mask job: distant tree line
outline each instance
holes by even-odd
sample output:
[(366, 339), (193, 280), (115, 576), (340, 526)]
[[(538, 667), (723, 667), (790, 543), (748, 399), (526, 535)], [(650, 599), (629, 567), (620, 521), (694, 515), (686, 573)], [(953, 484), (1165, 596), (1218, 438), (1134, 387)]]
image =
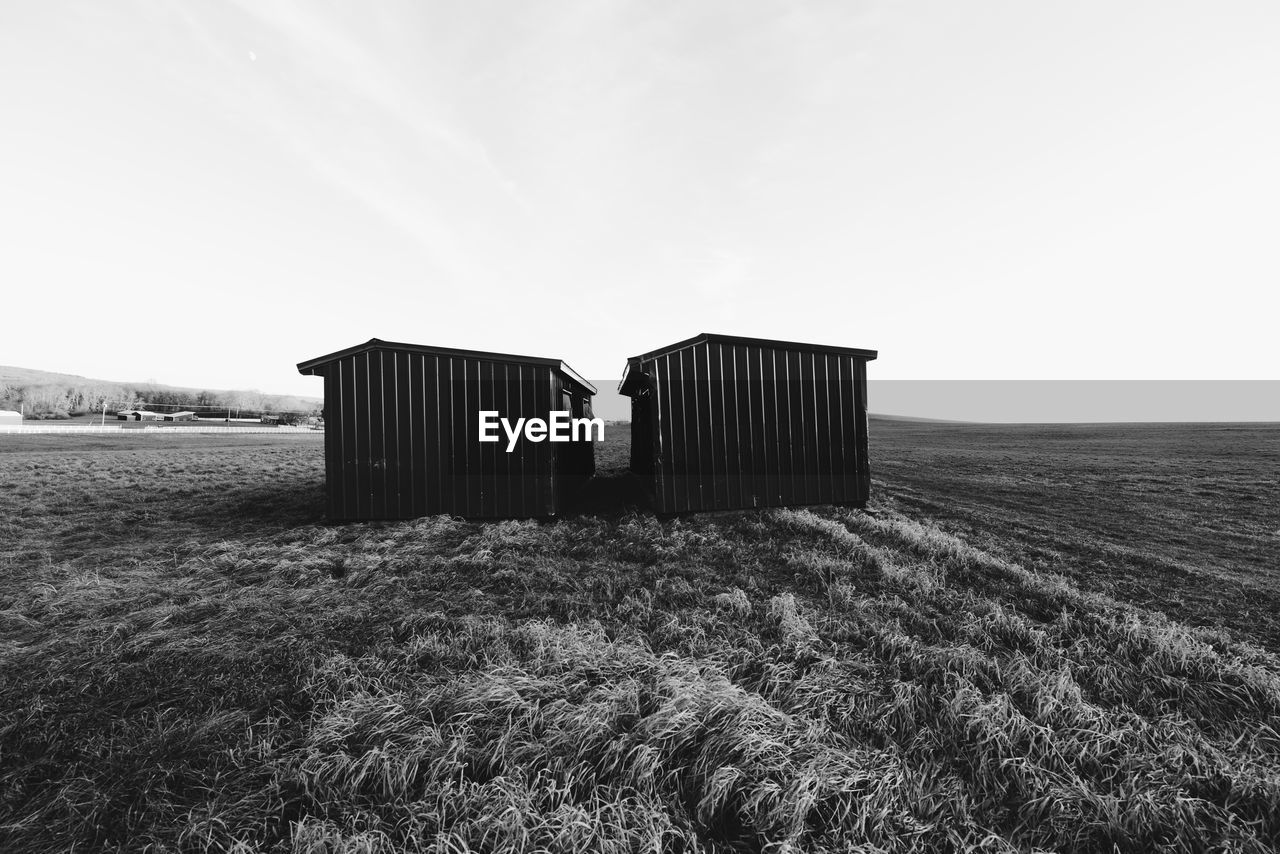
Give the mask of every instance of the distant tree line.
[(83, 414), (101, 413), (105, 405), (108, 416), (121, 409), (144, 408), (162, 412), (190, 410), (201, 416), (253, 418), (268, 414), (280, 415), (282, 423), (291, 423), (305, 417), (320, 414), (320, 407), (315, 403), (295, 396), (269, 395), (256, 391), (215, 391), (184, 389), (148, 384), (89, 383), (83, 384), (20, 384), (11, 382), (0, 386), (0, 409), (21, 410), (30, 419), (64, 419)]

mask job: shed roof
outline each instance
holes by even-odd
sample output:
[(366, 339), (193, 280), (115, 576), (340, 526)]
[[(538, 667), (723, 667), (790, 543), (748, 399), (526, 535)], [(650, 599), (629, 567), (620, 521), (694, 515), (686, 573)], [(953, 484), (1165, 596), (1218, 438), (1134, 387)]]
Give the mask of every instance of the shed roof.
[(830, 354), (847, 355), (873, 360), (877, 358), (879, 351), (858, 348), (736, 336), (704, 332), (687, 339), (630, 358), (618, 388), (619, 392), (625, 394), (628, 377), (633, 366), (645, 360), (674, 353), (701, 343), (710, 342), (743, 346), (751, 346)]
[(641, 360), (671, 353), (704, 342), (713, 342), (746, 346), (772, 347), (772, 348), (851, 355), (871, 359), (877, 358), (878, 352), (874, 350), (828, 345), (736, 336), (703, 332), (691, 338), (632, 357), (632, 360)]
[(549, 367), (560, 372), (593, 395), (597, 392), (597, 388), (560, 359), (490, 352), (388, 341), (373, 338), (366, 342), (326, 355), (298, 363), (297, 368), (302, 375), (324, 375), (323, 368), (328, 364), (343, 358), (376, 349), (405, 351), (424, 354)]

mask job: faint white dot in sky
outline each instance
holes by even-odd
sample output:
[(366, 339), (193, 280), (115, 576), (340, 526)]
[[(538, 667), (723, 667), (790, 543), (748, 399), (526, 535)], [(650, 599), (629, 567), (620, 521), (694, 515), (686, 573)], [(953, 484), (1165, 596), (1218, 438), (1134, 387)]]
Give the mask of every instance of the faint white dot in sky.
[(256, 61), (257, 57), (256, 53), (251, 50), (247, 53), (251, 61)]

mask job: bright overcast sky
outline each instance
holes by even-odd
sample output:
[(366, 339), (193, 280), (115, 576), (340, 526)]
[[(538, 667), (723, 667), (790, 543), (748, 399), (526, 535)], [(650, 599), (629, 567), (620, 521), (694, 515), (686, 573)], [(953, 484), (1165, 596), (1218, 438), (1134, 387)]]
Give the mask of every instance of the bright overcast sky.
[(561, 357), (587, 377), (618, 377), (626, 357), (705, 331), (880, 349), (873, 378), (1275, 379), (1280, 264), (1280, 4), (1231, 2), (606, 2), (75, 2), (0, 2), (0, 363), (114, 379), (321, 395), (320, 380), (297, 376), (294, 363), (373, 338)]

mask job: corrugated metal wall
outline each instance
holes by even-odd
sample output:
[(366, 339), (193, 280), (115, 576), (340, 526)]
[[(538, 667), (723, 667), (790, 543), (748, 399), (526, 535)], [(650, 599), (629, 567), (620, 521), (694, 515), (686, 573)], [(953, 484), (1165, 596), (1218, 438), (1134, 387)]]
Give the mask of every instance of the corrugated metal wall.
[(400, 519), (443, 513), (479, 518), (534, 517), (553, 515), (563, 508), (567, 479), (584, 466), (583, 454), (594, 456), (590, 445), (521, 441), (507, 454), (505, 435), (499, 443), (478, 442), (478, 412), (493, 409), (512, 421), (521, 417), (548, 418), (552, 409), (559, 409), (563, 382), (554, 369), (543, 366), (387, 349), (374, 349), (335, 359), (324, 366), (327, 482), (331, 519)]
[(866, 407), (866, 359), (848, 354), (723, 342), (712, 339), (641, 360), (637, 366), (647, 376), (648, 393), (633, 398), (633, 470), (651, 479), (655, 510), (671, 512), (829, 503), (866, 503), (870, 484)]
[[(555, 448), (556, 486), (561, 495), (571, 496), (595, 473), (594, 446), (591, 441), (580, 442), (556, 443)], [(553, 371), (551, 375), (553, 400), (557, 403), (553, 409), (570, 412), (573, 418), (592, 417), (592, 407), (590, 398), (574, 392), (573, 386), (557, 373)]]

